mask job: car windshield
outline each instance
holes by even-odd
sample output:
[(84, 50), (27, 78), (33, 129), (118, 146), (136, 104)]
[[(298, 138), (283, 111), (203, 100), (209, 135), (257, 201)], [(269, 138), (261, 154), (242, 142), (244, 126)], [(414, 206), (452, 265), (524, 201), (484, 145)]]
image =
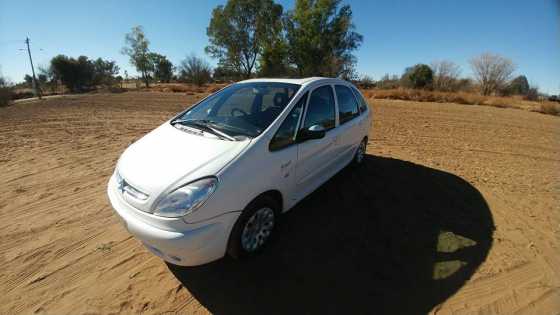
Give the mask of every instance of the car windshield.
[(172, 123), (190, 123), (196, 127), (202, 124), (209, 126), (230, 137), (243, 136), (256, 137), (266, 129), (284, 109), (301, 85), (276, 82), (252, 82), (234, 84), (205, 99), (172, 121)]

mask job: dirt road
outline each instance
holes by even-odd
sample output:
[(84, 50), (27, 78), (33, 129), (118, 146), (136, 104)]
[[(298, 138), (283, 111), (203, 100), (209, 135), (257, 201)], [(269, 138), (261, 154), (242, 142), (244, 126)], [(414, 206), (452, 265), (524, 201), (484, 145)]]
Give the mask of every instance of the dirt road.
[(282, 234), (260, 258), (240, 263), (227, 259), (198, 268), (172, 268), (150, 254), (119, 225), (108, 204), (104, 189), (118, 157), (127, 145), (203, 95), (128, 92), (130, 93), (68, 97), (0, 108), (0, 293), (0, 313), (73, 314), (163, 312), (237, 314), (291, 313), (470, 314), (558, 314), (560, 306), (560, 118), (518, 110), (476, 106), (376, 100), (372, 105), (375, 116), (365, 165), (360, 170), (346, 169), (284, 216)]

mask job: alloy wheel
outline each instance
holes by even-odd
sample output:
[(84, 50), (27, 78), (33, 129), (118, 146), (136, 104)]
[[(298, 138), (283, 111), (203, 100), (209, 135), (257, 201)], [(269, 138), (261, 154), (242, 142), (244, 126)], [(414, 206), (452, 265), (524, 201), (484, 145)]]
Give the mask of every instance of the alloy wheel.
[(274, 216), (274, 212), (271, 208), (265, 207), (257, 210), (247, 221), (243, 229), (241, 236), (241, 244), (244, 250), (248, 252), (253, 252), (259, 249), (263, 246), (270, 236), (274, 227), (275, 220)]

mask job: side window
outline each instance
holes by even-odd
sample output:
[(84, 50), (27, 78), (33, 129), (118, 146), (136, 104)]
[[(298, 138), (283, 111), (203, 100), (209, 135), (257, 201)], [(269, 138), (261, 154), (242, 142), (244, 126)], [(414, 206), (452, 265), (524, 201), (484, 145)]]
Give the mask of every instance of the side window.
[(292, 109), (281, 125), (272, 139), (269, 145), (269, 150), (274, 151), (279, 150), (288, 146), (295, 143), (296, 131), (298, 123), (307, 99), (308, 93), (306, 93)]
[(311, 94), (307, 109), (304, 127), (306, 129), (314, 125), (321, 125), (327, 130), (335, 127), (335, 103), (332, 89), (330, 85), (326, 85), (315, 89)]
[(335, 88), (338, 103), (339, 117), (340, 125), (350, 120), (359, 115), (358, 104), (354, 95), (352, 91), (348, 87), (340, 85), (336, 85)]
[(357, 89), (353, 87), (353, 90), (357, 100), (358, 100), (359, 104), (360, 112), (362, 112), (362, 113), (368, 110), (368, 106), (366, 101), (364, 99), (361, 94)]

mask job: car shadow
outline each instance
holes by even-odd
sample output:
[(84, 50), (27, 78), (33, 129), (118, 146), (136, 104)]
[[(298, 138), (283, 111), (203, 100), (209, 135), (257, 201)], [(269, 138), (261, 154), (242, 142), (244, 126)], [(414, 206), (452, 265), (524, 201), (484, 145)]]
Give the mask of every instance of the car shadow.
[(363, 166), (346, 168), (301, 202), (283, 217), (278, 236), (258, 257), (245, 261), (237, 261), (227, 258), (199, 267), (187, 267), (167, 266), (175, 276), (204, 307), (214, 314), (281, 314), (285, 313), (346, 314), (365, 313), (388, 314), (425, 314), (455, 293), (473, 274), (485, 259), (492, 244), (493, 220), (487, 204), (478, 190), (464, 180), (452, 174), (397, 159), (366, 155)]

